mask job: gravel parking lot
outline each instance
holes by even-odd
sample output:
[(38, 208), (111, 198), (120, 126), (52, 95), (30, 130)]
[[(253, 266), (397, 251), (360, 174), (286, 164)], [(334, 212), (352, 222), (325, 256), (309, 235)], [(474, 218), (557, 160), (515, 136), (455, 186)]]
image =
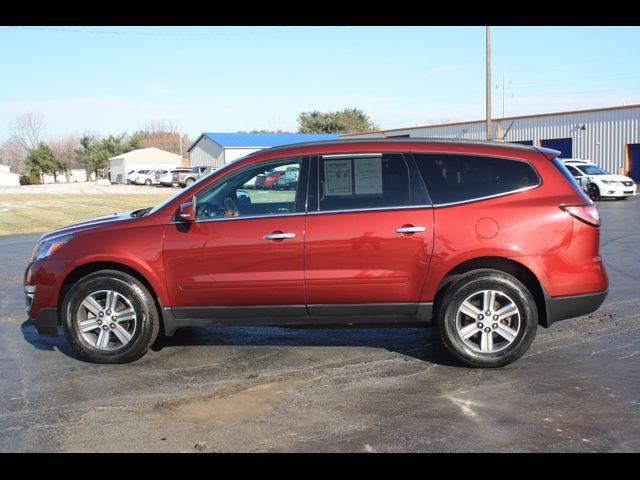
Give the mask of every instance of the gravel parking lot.
[(185, 452), (272, 451), (375, 452), (426, 451), (515, 452), (519, 451), (614, 452), (640, 451), (640, 262), (640, 196), (624, 201), (600, 201), (599, 206), (603, 221), (601, 245), (610, 280), (610, 293), (604, 305), (595, 314), (555, 324), (549, 330), (540, 328), (531, 350), (514, 364), (499, 370), (468, 369), (453, 363), (437, 342), (433, 329), (307, 329), (220, 327), (191, 328), (178, 331), (174, 337), (160, 339), (150, 352), (135, 364), (114, 366), (96, 365), (79, 360), (63, 338), (40, 337), (26, 320), (22, 287), (22, 274), (39, 234), (0, 236), (0, 366), (0, 452), (59, 451), (170, 451)]

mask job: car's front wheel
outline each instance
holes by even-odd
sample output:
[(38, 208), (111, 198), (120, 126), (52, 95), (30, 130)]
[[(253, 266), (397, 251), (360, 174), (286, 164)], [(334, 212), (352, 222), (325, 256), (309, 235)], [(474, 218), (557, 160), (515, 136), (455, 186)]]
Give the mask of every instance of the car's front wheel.
[(62, 320), (65, 334), (69, 342), (80, 355), (95, 363), (128, 363), (140, 358), (149, 348), (155, 340), (159, 331), (159, 316), (153, 297), (146, 287), (134, 277), (123, 272), (112, 270), (102, 270), (86, 276), (73, 285), (66, 295), (61, 306)]
[(488, 368), (501, 367), (510, 364), (522, 356), (529, 348), (535, 336), (538, 322), (537, 308), (533, 297), (525, 285), (511, 275), (497, 271), (482, 271), (464, 277), (448, 288), (437, 308), (436, 318), (439, 327), (441, 339), (449, 352), (468, 366)]

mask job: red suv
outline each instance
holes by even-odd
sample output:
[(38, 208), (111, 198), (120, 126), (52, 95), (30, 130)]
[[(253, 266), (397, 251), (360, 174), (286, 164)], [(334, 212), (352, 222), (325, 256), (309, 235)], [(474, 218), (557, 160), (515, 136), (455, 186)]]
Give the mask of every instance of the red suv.
[[(511, 363), (524, 354), (532, 342), (538, 326), (596, 311), (607, 295), (608, 280), (599, 252), (600, 216), (552, 150), (498, 142), (398, 139), (333, 141), (265, 149), (228, 164), (155, 207), (80, 222), (41, 236), (24, 280), (29, 314), (39, 333), (56, 335), (61, 324), (69, 341), (84, 358), (101, 363), (127, 363), (144, 355), (162, 328), (167, 336), (180, 327), (207, 324), (397, 326), (437, 325), (446, 349), (465, 364), (478, 367), (498, 367)], [(245, 190), (241, 187), (268, 170), (300, 169), (294, 190)]]

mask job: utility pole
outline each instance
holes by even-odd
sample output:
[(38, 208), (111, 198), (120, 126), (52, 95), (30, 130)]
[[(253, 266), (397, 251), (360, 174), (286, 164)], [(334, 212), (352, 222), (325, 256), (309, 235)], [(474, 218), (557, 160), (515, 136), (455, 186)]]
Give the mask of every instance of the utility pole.
[(489, 140), (492, 138), (491, 107), (491, 47), (490, 26), (486, 26), (486, 139)]

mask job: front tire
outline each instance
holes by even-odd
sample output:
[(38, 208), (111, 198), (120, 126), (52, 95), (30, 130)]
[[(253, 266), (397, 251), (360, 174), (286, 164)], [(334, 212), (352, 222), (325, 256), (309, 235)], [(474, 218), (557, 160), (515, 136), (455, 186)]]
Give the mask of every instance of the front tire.
[(114, 270), (102, 270), (86, 276), (73, 285), (66, 295), (61, 307), (62, 319), (65, 335), (72, 346), (81, 356), (94, 363), (112, 364), (132, 362), (145, 354), (157, 337), (160, 323), (158, 313), (153, 296), (143, 284), (133, 276)]
[(599, 201), (601, 198), (601, 194), (598, 186), (594, 184), (592, 184), (588, 187), (587, 192), (587, 194), (590, 199), (594, 202)]
[(448, 288), (437, 308), (436, 319), (443, 344), (452, 355), (468, 366), (486, 368), (493, 368), (505, 366), (517, 360), (528, 350), (535, 336), (538, 322), (538, 313), (534, 298), (526, 287), (518, 280), (510, 275), (497, 271), (483, 271), (464, 277)]

